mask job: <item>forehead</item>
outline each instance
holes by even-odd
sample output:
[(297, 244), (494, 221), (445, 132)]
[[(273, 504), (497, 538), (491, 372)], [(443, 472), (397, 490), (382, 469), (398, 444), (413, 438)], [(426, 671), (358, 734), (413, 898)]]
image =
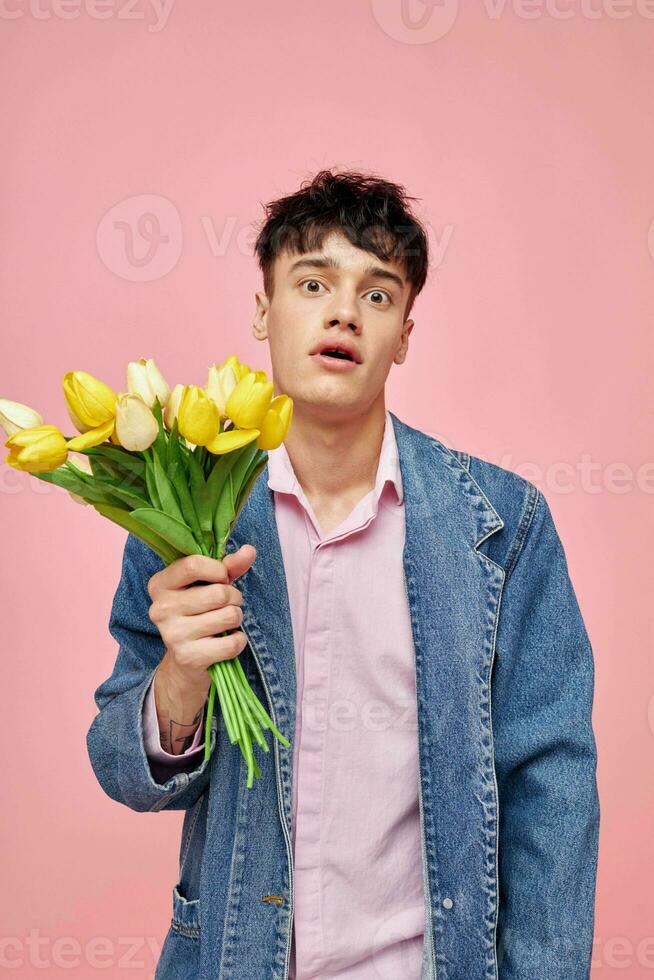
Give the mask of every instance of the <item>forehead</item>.
[(403, 260), (392, 257), (383, 260), (372, 252), (354, 244), (339, 230), (335, 229), (326, 233), (321, 244), (306, 251), (287, 248), (280, 253), (276, 260), (281, 273), (287, 273), (303, 259), (317, 259), (321, 257), (328, 259), (331, 268), (355, 271), (364, 271), (373, 267), (377, 269), (383, 268), (394, 272), (404, 280), (405, 276), (405, 268)]

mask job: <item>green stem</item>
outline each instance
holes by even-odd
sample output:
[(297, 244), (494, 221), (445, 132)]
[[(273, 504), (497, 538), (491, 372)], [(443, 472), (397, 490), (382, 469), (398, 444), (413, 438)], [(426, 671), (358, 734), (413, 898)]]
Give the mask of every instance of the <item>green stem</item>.
[(221, 661), (211, 666), (210, 671), (215, 681), (224, 715), (230, 743), (233, 744), (238, 740), (238, 730), (235, 711), (229, 692), (226, 686), (223, 671), (221, 665)]
[[(207, 720), (205, 724), (205, 760), (209, 758), (210, 728), (216, 692), (219, 700), (231, 744), (239, 743), (242, 755), (247, 765), (247, 787), (251, 789), (254, 779), (262, 776), (253, 752), (252, 734), (263, 751), (268, 752), (269, 748), (261, 729), (268, 728), (280, 742), (288, 748), (290, 743), (277, 728), (251, 687), (238, 656), (224, 661), (218, 661), (208, 668), (212, 681), (209, 693)], [(220, 636), (228, 635), (228, 631), (224, 631)]]
[(244, 713), (250, 724), (260, 745), (264, 747), (264, 751), (268, 751), (268, 745), (263, 736), (263, 728), (268, 727), (267, 723), (262, 724), (260, 718), (254, 708), (251, 689), (242, 669), (239, 658), (235, 658), (233, 662), (233, 679), (239, 694)]
[(247, 787), (251, 788), (253, 784), (253, 776), (254, 762), (251, 739), (249, 732), (245, 724), (242, 713), (238, 711), (237, 718), (241, 736), (240, 739), (241, 749), (247, 764)]
[(265, 724), (285, 747), (290, 747), (290, 742), (279, 731), (250, 686), (241, 664), (236, 657), (236, 668), (239, 673), (243, 687), (250, 704)]
[(263, 747), (267, 753), (268, 747), (261, 733), (261, 729), (253, 719), (241, 686), (237, 681), (232, 660), (224, 661), (225, 665), (225, 673), (231, 686), (232, 697), (238, 705), (242, 720), (247, 732), (251, 729), (258, 743)]

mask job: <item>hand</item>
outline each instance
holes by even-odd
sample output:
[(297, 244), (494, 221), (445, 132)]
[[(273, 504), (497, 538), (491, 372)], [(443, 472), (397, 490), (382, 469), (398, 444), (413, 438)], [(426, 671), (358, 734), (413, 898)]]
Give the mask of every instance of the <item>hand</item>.
[[(157, 673), (165, 674), (168, 688), (187, 695), (191, 692), (205, 696), (212, 681), (206, 668), (215, 662), (236, 657), (246, 646), (247, 640), (243, 631), (237, 629), (243, 618), (242, 607), (243, 595), (231, 582), (247, 571), (256, 558), (256, 548), (246, 543), (235, 552), (219, 560), (200, 555), (186, 556), (175, 561), (151, 577), (148, 583), (148, 593), (152, 600), (148, 615), (158, 629), (167, 648)], [(226, 637), (215, 636), (226, 630), (233, 630)]]

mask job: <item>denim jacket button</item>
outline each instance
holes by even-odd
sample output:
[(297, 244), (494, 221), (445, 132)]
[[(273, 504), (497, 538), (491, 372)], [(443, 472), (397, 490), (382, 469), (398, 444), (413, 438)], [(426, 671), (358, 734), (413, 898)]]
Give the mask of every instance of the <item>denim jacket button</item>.
[(453, 904), (453, 902), (451, 898), (447, 897), (443, 899), (442, 904), (444, 908), (448, 909), (452, 908)]

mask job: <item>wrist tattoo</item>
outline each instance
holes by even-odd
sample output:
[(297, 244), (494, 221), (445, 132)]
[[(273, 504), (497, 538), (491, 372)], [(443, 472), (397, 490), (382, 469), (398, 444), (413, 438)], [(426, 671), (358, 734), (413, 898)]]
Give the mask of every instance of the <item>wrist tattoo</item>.
[(167, 752), (171, 754), (180, 754), (186, 751), (190, 746), (194, 738), (197, 726), (201, 719), (203, 714), (203, 709), (199, 709), (191, 723), (183, 723), (170, 719), (168, 726), (160, 729), (160, 740), (162, 748)]

